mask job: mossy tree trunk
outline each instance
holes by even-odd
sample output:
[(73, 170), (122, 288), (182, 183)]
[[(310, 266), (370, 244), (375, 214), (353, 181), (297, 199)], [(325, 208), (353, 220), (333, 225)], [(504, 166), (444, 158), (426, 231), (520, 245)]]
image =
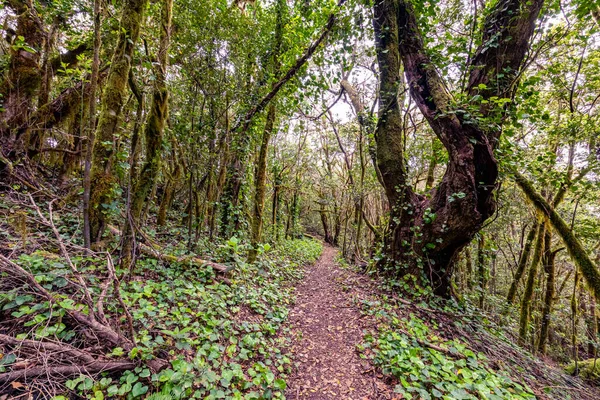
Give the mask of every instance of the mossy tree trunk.
[(557, 254), (561, 249), (555, 251), (551, 251), (552, 232), (547, 221), (545, 223), (548, 227), (545, 232), (544, 245), (544, 253), (543, 262), (544, 272), (546, 276), (546, 286), (544, 296), (544, 304), (542, 312), (540, 332), (538, 342), (537, 350), (542, 354), (546, 355), (548, 337), (552, 311), (555, 299), (556, 285), (556, 278), (555, 259)]
[[(255, 262), (257, 254), (257, 248), (262, 236), (264, 206), (266, 194), (267, 158), (269, 147), (269, 142), (275, 128), (276, 112), (275, 102), (271, 102), (268, 107), (265, 126), (262, 134), (262, 138), (257, 162), (255, 170), (255, 190), (250, 242), (251, 246), (248, 257), (249, 262)], [(278, 0), (276, 5), (277, 9), (275, 32), (270, 63), (271, 63), (272, 78), (279, 76), (281, 64), (279, 58), (282, 48), (285, 19), (287, 4), (286, 0)]]
[(483, 233), (479, 233), (478, 242), (477, 262), (478, 284), (480, 293), (479, 294), (479, 307), (483, 309), (485, 300), (485, 296), (487, 289), (487, 285), (488, 277), (489, 273), (487, 264), (488, 262), (486, 247), (485, 237)]
[(554, 230), (561, 238), (568, 252), (590, 289), (597, 299), (600, 299), (600, 274), (598, 267), (587, 253), (585, 249), (574, 233), (571, 228), (545, 199), (535, 189), (532, 183), (523, 175), (518, 172), (513, 172), (515, 181), (538, 211), (547, 217)]
[(589, 358), (595, 359), (597, 357), (598, 341), (598, 326), (597, 309), (595, 298), (591, 295), (590, 295), (586, 318), (587, 325), (588, 345), (588, 350)]
[[(26, 152), (26, 142), (20, 142), (21, 135), (25, 132), (17, 128), (25, 125), (34, 106), (34, 101), (38, 95), (42, 79), (40, 64), (40, 56), (45, 46), (46, 34), (42, 21), (31, 0), (8, 0), (5, 4), (17, 14), (15, 42), (10, 48), (6, 79), (0, 83), (0, 98), (2, 102), (0, 110), (0, 146), (5, 159), (16, 159)], [(4, 165), (0, 164), (0, 170)]]
[[(493, 119), (496, 123), (494, 128), (485, 128), (457, 111), (453, 96), (447, 90), (447, 86), (428, 55), (412, 4), (405, 0), (383, 0), (374, 2), (374, 26), (376, 47), (380, 73), (379, 102), (379, 117), (375, 135), (377, 146), (377, 162), (391, 209), (390, 222), (384, 245), (384, 256), (380, 265), (392, 265), (400, 276), (408, 274), (427, 279), (435, 294), (444, 297), (452, 296), (451, 279), (456, 255), (474, 236), (496, 209), (495, 191), (498, 175), (498, 167), (493, 152), (500, 138), (503, 110), (482, 103), (479, 111), (482, 117)], [(514, 85), (529, 47), (543, 0), (499, 0), (493, 7), (485, 19), (480, 33), (481, 45), (470, 59), (470, 75), (465, 92), (469, 98), (477, 95), (486, 101), (493, 96), (508, 98), (513, 96)], [(401, 61), (411, 97), (447, 151), (449, 159), (445, 174), (440, 183), (426, 197), (415, 193), (410, 184), (403, 146), (403, 123), (399, 109), (398, 94), (402, 86)]]
[(542, 257), (546, 227), (546, 223), (542, 222), (538, 225), (537, 239), (534, 247), (534, 251), (530, 266), (524, 291), (521, 301), (521, 306), (519, 324), (519, 342), (522, 346), (527, 343), (527, 338), (529, 334), (529, 329), (531, 318), (531, 304), (534, 293), (536, 281), (538, 273), (538, 266)]
[(516, 296), (517, 291), (518, 287), (526, 268), (527, 264), (533, 245), (537, 233), (539, 228), (537, 221), (531, 227), (526, 238), (522, 251), (521, 251), (517, 267), (507, 295), (507, 303), (512, 304)]
[(141, 216), (144, 205), (156, 180), (160, 167), (162, 140), (168, 113), (168, 101), (169, 95), (166, 82), (166, 76), (168, 64), (168, 54), (171, 32), (173, 0), (165, 0), (162, 7), (160, 24), (161, 28), (157, 58), (154, 71), (155, 77), (151, 106), (144, 130), (145, 144), (145, 159), (138, 178), (134, 176), (130, 177), (135, 183), (130, 194), (130, 201), (127, 220), (124, 224), (123, 233), (123, 241), (121, 253), (121, 268), (129, 268), (134, 257), (133, 238), (135, 234), (135, 226), (141, 226)]
[(255, 189), (253, 213), (253, 217), (251, 229), (251, 248), (248, 255), (248, 261), (253, 263), (256, 259), (257, 253), (257, 247), (262, 237), (263, 217), (264, 206), (266, 195), (267, 156), (270, 138), (274, 129), (276, 114), (275, 106), (273, 102), (269, 107), (265, 126), (262, 137), (258, 160), (255, 171)]
[(134, 48), (138, 38), (148, 0), (126, 0), (123, 5), (120, 21), (119, 38), (112, 56), (110, 70), (101, 101), (101, 108), (97, 126), (94, 137), (90, 182), (90, 193), (89, 210), (90, 238), (93, 243), (99, 241), (106, 226), (106, 207), (113, 201), (113, 191), (116, 179), (113, 173), (114, 161), (114, 144), (124, 100), (124, 96), (134, 53)]
[(171, 207), (177, 185), (182, 175), (183, 171), (177, 149), (173, 149), (172, 153), (173, 161), (172, 160), (173, 169), (166, 179), (162, 196), (159, 206), (157, 217), (157, 226), (164, 226), (167, 219), (167, 213)]
[(281, 190), (283, 183), (283, 177), (284, 169), (275, 164), (272, 171), (273, 173), (273, 184), (272, 207), (272, 211), (271, 220), (273, 241), (277, 242), (279, 237), (279, 218), (280, 220), (279, 210), (281, 194)]

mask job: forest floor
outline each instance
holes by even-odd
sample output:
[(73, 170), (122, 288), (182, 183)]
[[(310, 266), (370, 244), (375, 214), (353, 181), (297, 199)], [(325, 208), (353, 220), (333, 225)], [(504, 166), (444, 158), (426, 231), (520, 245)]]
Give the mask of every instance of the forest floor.
[[(294, 362), (293, 370), (287, 381), (286, 398), (293, 400), (302, 399), (320, 400), (333, 399), (370, 400), (411, 398), (395, 393), (403, 379), (382, 372), (381, 365), (374, 367), (373, 360), (377, 351), (375, 343), (372, 350), (365, 345), (365, 337), (372, 336), (381, 339), (377, 332), (391, 329), (380, 316), (393, 313), (402, 320), (395, 330), (403, 335), (411, 331), (405, 321), (422, 320), (428, 330), (424, 340), (412, 338), (413, 344), (429, 350), (442, 351), (444, 357), (452, 360), (454, 349), (444, 350), (453, 345), (466, 344), (465, 354), (476, 354), (477, 371), (498, 375), (498, 386), (505, 385), (511, 393), (522, 386), (533, 399), (574, 399), (591, 400), (600, 398), (598, 387), (565, 373), (561, 367), (538, 358), (513, 345), (504, 338), (499, 338), (465, 316), (429, 308), (398, 298), (392, 309), (388, 308), (381, 314), (382, 306), (391, 300), (376, 279), (341, 266), (336, 259), (338, 249), (325, 245), (323, 253), (318, 262), (306, 267), (305, 279), (296, 288), (296, 304), (290, 311), (288, 325), (291, 330), (292, 341), (290, 348)], [(504, 395), (495, 397), (492, 390), (490, 398), (509, 398)], [(406, 380), (415, 379), (406, 372)], [(516, 396), (511, 398), (530, 398)]]
[(359, 277), (349, 269), (343, 269), (334, 261), (338, 250), (326, 245), (321, 258), (307, 270), (304, 281), (298, 286), (296, 304), (290, 312), (290, 323), (293, 333), (297, 339), (293, 344), (291, 349), (296, 360), (293, 373), (289, 378), (286, 395), (287, 399), (388, 399), (392, 389), (382, 381), (383, 376), (376, 373), (368, 361), (359, 357), (355, 347), (363, 340), (363, 316), (351, 299), (367, 289), (363, 286), (345, 285), (346, 280)]

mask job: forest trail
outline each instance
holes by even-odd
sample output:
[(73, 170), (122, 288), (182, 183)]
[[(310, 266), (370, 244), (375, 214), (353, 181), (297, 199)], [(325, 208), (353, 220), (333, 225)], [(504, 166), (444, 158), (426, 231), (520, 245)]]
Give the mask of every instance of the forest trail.
[[(295, 306), (290, 312), (290, 323), (292, 330), (296, 335), (291, 349), (294, 356), (294, 370), (288, 381), (287, 398), (292, 400), (301, 399), (321, 400), (326, 399), (344, 399), (369, 400), (389, 398), (390, 387), (378, 378), (369, 362), (360, 358), (356, 350), (356, 345), (360, 343), (362, 336), (362, 326), (361, 312), (351, 303), (357, 291), (366, 290), (362, 285), (356, 285), (356, 279), (362, 279), (354, 272), (340, 267), (335, 260), (337, 252), (335, 248), (325, 245), (323, 253), (316, 263), (308, 267), (303, 282), (297, 287), (297, 298)], [(345, 284), (349, 279), (353, 282)]]

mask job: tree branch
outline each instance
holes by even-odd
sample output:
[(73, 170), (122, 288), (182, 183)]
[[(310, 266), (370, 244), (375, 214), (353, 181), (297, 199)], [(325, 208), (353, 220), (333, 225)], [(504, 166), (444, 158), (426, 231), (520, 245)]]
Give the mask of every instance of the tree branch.
[(514, 176), (515, 181), (535, 207), (547, 217), (555, 230), (559, 235), (563, 241), (571, 257), (581, 272), (593, 294), (600, 300), (600, 273), (597, 266), (589, 256), (582, 245), (568, 225), (553, 208), (535, 189), (532, 183), (523, 175), (515, 171)]
[[(264, 110), (267, 105), (277, 94), (285, 84), (295, 76), (316, 51), (319, 46), (325, 39), (331, 31), (337, 19), (336, 14), (332, 13), (329, 17), (327, 23), (322, 30), (318, 38), (306, 49), (304, 53), (286, 73), (286, 74), (277, 81), (272, 87), (270, 92), (265, 96), (245, 114), (243, 121), (238, 122), (231, 131), (236, 132), (240, 127), (244, 127), (243, 131), (245, 132), (255, 114), (259, 113)], [(347, 0), (339, 0), (338, 7), (342, 6)]]

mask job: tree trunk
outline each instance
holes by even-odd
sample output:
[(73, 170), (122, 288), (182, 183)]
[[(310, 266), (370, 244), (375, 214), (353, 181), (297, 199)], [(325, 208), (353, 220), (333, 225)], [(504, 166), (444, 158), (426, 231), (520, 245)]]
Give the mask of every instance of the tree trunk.
[[(412, 5), (407, 0), (381, 0), (374, 3), (374, 20), (375, 38), (380, 74), (380, 95), (379, 118), (375, 135), (377, 146), (377, 161), (391, 209), (389, 227), (383, 250), (385, 255), (380, 264), (393, 266), (400, 276), (408, 274), (427, 279), (435, 294), (444, 297), (452, 296), (451, 278), (455, 256), (474, 236), (495, 210), (496, 204), (493, 192), (496, 186), (498, 167), (493, 151), (498, 142), (504, 111), (482, 103), (480, 110), (482, 117), (495, 118), (498, 125), (485, 128), (455, 108), (453, 98), (447, 90), (447, 86), (428, 56)], [(529, 46), (543, 0), (499, 0), (483, 23), (482, 42), (470, 64), (471, 72), (467, 93), (470, 98), (477, 95), (486, 100), (493, 96), (512, 98), (514, 84)], [(412, 98), (427, 121), (448, 152), (449, 160), (444, 177), (429, 197), (418, 195), (412, 190), (407, 172), (403, 142), (403, 123), (400, 113), (398, 99), (399, 88), (402, 83), (400, 59)]]
[(96, 116), (96, 93), (99, 75), (101, 38), (101, 0), (94, 0), (93, 7), (94, 30), (93, 53), (90, 82), (90, 95), (88, 107), (89, 109), (89, 121), (86, 127), (87, 138), (84, 165), (82, 207), (83, 205), (83, 221), (84, 219), (83, 233), (84, 245), (86, 249), (90, 249), (91, 245), (90, 205), (91, 189), (91, 172), (93, 144), (95, 140)]
[[(248, 257), (249, 262), (253, 262), (256, 260), (258, 243), (260, 242), (262, 234), (264, 205), (266, 193), (267, 158), (270, 138), (273, 132), (275, 124), (276, 112), (275, 104), (271, 102), (268, 107), (265, 126), (263, 133), (258, 160), (255, 171), (255, 186), (254, 209), (251, 231), (251, 246)], [(279, 60), (283, 39), (284, 17), (286, 14), (287, 2), (284, 0), (277, 0), (277, 12), (275, 34), (271, 58), (272, 76), (277, 77), (280, 73), (280, 68), (281, 64)]]
[[(42, 20), (30, 0), (8, 0), (6, 5), (14, 11), (17, 17), (15, 37), (18, 41), (15, 45), (9, 46), (10, 50), (6, 78), (0, 85), (0, 96), (2, 103), (0, 110), (0, 146), (5, 156), (9, 159), (15, 158), (17, 153), (23, 154), (26, 150), (27, 141), (21, 143), (21, 135), (25, 132), (14, 129), (25, 125), (33, 108), (34, 100), (38, 94), (42, 80), (42, 76), (40, 68), (40, 55), (44, 47), (46, 38)], [(1, 163), (0, 168), (5, 167)]]
[(544, 245), (544, 256), (543, 258), (544, 272), (546, 276), (546, 285), (543, 310), (538, 344), (538, 351), (545, 356), (551, 316), (555, 297), (555, 282), (556, 278), (555, 263), (555, 258), (558, 251), (552, 251), (551, 248), (552, 232), (547, 221), (545, 223), (548, 227), (545, 232)]
[(319, 211), (323, 228), (324, 232), (324, 238), (325, 242), (331, 245), (334, 245), (334, 241), (332, 236), (330, 232), (328, 220), (327, 215), (323, 206), (321, 203), (321, 207)]
[(518, 265), (510, 287), (507, 298), (507, 303), (512, 304), (515, 298), (517, 291), (518, 286), (523, 275), (532, 249), (532, 245), (539, 227), (537, 222), (532, 225), (529, 231), (524, 245), (520, 255)]
[(589, 301), (589, 305), (588, 314), (586, 317), (587, 323), (587, 331), (589, 343), (588, 344), (588, 351), (589, 357), (594, 359), (597, 357), (598, 339), (598, 321), (596, 307), (597, 309), (596, 302), (594, 295), (590, 295)]
[(465, 270), (466, 278), (465, 276), (466, 285), (469, 290), (473, 288), (473, 266), (471, 253), (470, 248), (468, 245), (465, 248), (465, 264), (466, 272)]
[(531, 316), (531, 300), (533, 297), (536, 279), (538, 274), (538, 265), (541, 259), (544, 243), (546, 225), (543, 221), (538, 227), (537, 238), (532, 259), (529, 270), (525, 288), (521, 302), (521, 307), (519, 325), (519, 344), (524, 345), (527, 341)]
[(569, 254), (594, 295), (596, 299), (600, 299), (600, 273), (597, 266), (588, 254), (582, 244), (574, 234), (571, 228), (545, 199), (537, 192), (530, 181), (524, 176), (517, 172), (513, 172), (515, 181), (538, 211), (545, 215), (555, 231), (561, 238)]
[(119, 38), (112, 59), (108, 78), (104, 90), (101, 103), (101, 109), (95, 134), (92, 155), (90, 186), (89, 219), (91, 242), (99, 242), (106, 225), (106, 214), (104, 207), (111, 204), (113, 187), (116, 182), (113, 172), (115, 135), (122, 110), (124, 97), (135, 46), (138, 38), (147, 0), (127, 0), (123, 6), (120, 23)]
[(485, 245), (485, 236), (480, 232), (478, 242), (477, 264), (478, 270), (478, 284), (480, 293), (479, 296), (479, 306), (481, 310), (484, 307), (485, 295), (487, 288), (488, 273), (486, 252)]
[(121, 268), (129, 268), (134, 257), (133, 238), (135, 226), (141, 227), (141, 218), (144, 204), (155, 182), (160, 166), (162, 142), (165, 124), (168, 117), (168, 92), (166, 84), (166, 75), (168, 64), (168, 52), (170, 41), (173, 0), (165, 0), (162, 7), (160, 24), (161, 28), (157, 58), (158, 62), (155, 68), (155, 76), (151, 107), (146, 123), (144, 132), (145, 142), (145, 160), (138, 178), (130, 177), (135, 183), (130, 194), (131, 198), (128, 216), (133, 220), (124, 222), (123, 237), (123, 243), (121, 251)]
[(275, 106), (272, 102), (267, 113), (267, 118), (263, 134), (258, 161), (256, 166), (255, 177), (256, 182), (255, 185), (254, 210), (251, 231), (251, 248), (247, 259), (251, 263), (256, 260), (258, 243), (260, 242), (262, 234), (263, 218), (264, 205), (266, 194), (266, 186), (267, 158), (269, 142), (273, 131), (276, 114)]

